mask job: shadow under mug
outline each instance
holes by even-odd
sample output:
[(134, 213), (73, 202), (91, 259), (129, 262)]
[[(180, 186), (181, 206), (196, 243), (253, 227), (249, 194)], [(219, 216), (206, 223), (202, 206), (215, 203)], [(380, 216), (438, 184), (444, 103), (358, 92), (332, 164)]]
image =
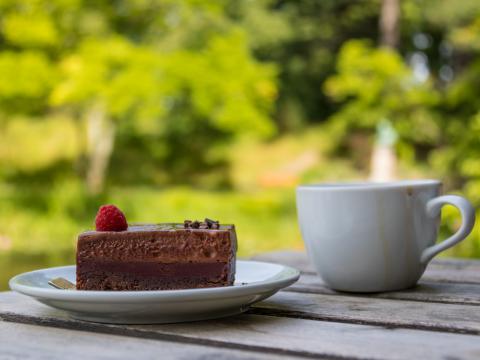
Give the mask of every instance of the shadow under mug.
[[(297, 210), (301, 232), (310, 258), (319, 274), (328, 286), (336, 290), (354, 292), (375, 292), (399, 290), (414, 286), (422, 275), (429, 261), (440, 252), (453, 246), (463, 240), (472, 230), (475, 220), (475, 213), (471, 204), (463, 197), (452, 195), (441, 196), (442, 183), (437, 180), (408, 180), (404, 181), (381, 183), (349, 183), (302, 185), (297, 188)], [(454, 235), (435, 245), (439, 228), (441, 207), (446, 204), (453, 205), (459, 209), (462, 217), (462, 225)]]

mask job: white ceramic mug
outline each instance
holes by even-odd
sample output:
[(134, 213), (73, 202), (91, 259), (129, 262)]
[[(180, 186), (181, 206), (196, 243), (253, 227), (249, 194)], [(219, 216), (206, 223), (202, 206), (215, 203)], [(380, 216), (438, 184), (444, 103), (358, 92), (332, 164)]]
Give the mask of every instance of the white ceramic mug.
[[(302, 236), (306, 244), (308, 253), (319, 274), (328, 286), (337, 290), (355, 292), (374, 292), (398, 290), (414, 286), (423, 273), (428, 262), (437, 254), (463, 240), (472, 230), (475, 220), (475, 213), (471, 204), (463, 197), (452, 195), (441, 196), (441, 182), (436, 180), (413, 180), (383, 183), (349, 183), (306, 185), (297, 187), (297, 209)], [(439, 227), (441, 207), (447, 203), (461, 210), (462, 224), (459, 230), (452, 236), (440, 243), (435, 244)]]

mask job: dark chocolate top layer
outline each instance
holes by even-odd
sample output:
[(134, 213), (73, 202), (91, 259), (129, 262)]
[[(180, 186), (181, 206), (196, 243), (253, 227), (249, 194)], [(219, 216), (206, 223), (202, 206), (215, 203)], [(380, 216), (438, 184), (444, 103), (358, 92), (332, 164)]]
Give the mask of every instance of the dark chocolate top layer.
[(235, 230), (234, 225), (221, 225), (219, 229), (185, 229), (183, 223), (167, 223), (163, 224), (137, 224), (129, 226), (128, 230), (116, 232), (112, 231), (89, 231), (81, 233), (78, 238), (77, 247), (77, 263), (87, 259), (92, 259), (118, 261), (157, 261), (169, 263), (176, 262), (228, 262), (234, 258), (237, 246)]

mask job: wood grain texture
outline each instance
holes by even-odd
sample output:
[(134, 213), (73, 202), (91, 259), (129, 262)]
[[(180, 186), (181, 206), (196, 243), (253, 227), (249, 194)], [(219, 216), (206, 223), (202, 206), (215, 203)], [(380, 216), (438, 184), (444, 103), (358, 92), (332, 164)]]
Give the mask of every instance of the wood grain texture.
[[(137, 358), (146, 359), (169, 359), (173, 358), (207, 360), (205, 359), (226, 360), (233, 359), (238, 360), (245, 359), (253, 359), (264, 360), (272, 358), (272, 354), (266, 354), (228, 349), (222, 349), (199, 345), (184, 344), (180, 346), (174, 342), (125, 337), (79, 331), (6, 322), (0, 321), (0, 360), (15, 359), (61, 360), (82, 358), (113, 359), (133, 359)], [(284, 359), (284, 356), (274, 356), (274, 358)]]
[(256, 257), (263, 260), (288, 264), (304, 271), (299, 282), (252, 308), (248, 314), (224, 319), (183, 324), (153, 325), (114, 325), (90, 323), (72, 319), (64, 312), (46, 307), (25, 296), (9, 292), (0, 293), (0, 360), (21, 358), (60, 359), (77, 358), (81, 356), (109, 359), (138, 357), (140, 353), (142, 358), (225, 359), (315, 358), (392, 359), (480, 359), (480, 261), (436, 260), (429, 266), (419, 286), (411, 290), (369, 295), (356, 295), (336, 292), (328, 288), (314, 272), (304, 253), (278, 252)]
[(386, 299), (362, 297), (315, 294), (309, 294), (283, 291), (256, 305), (248, 312), (252, 314), (299, 318), (327, 321), (385, 326), (393, 328), (410, 328), (445, 332), (462, 333), (480, 335), (480, 308), (470, 306), (451, 304), (443, 304), (413, 301), (394, 301)]
[[(428, 266), (421, 279), (430, 282), (448, 282), (472, 284), (480, 284), (480, 260), (446, 259), (434, 259)], [(305, 273), (315, 274), (316, 272), (305, 252), (301, 251), (276, 251), (255, 256), (251, 259), (278, 263), (288, 265), (296, 268)]]
[(255, 315), (242, 315), (225, 319), (183, 324), (129, 326), (94, 324), (70, 319), (65, 313), (51, 309), (23, 296), (11, 293), (2, 293), (0, 297), (0, 316), (3, 320), (103, 333), (114, 334), (145, 339), (154, 339), (192, 344), (213, 346), (219, 349), (239, 349), (247, 351), (257, 351), (267, 354), (312, 357), (391, 359), (410, 359), (415, 358), (444, 359), (449, 358), (478, 359), (480, 355), (480, 337), (473, 335), (466, 335), (378, 326), (351, 324), (273, 316)]
[[(369, 294), (355, 294), (356, 297), (379, 298), (397, 300), (406, 300), (455, 304), (480, 305), (480, 285), (474, 284), (451, 283), (429, 282), (421, 280), (417, 286), (408, 290)], [(332, 290), (325, 285), (319, 276), (310, 274), (302, 274), (298, 282), (283, 291), (292, 291), (308, 293), (325, 294), (336, 295), (340, 296), (344, 295), (351, 296), (351, 293), (339, 292)]]

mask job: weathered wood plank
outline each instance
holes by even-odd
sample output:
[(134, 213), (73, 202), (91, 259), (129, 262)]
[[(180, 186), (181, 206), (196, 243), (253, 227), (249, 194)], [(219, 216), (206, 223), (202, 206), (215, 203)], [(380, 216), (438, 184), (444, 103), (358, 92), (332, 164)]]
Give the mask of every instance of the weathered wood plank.
[(318, 321), (271, 316), (253, 315), (242, 315), (224, 319), (185, 324), (125, 326), (94, 324), (70, 319), (63, 312), (52, 310), (27, 298), (14, 294), (0, 294), (0, 315), (4, 320), (81, 330), (85, 330), (136, 337), (210, 345), (220, 347), (261, 351), (274, 354), (296, 355), (306, 357), (319, 357), (387, 359), (406, 359), (419, 358), (440, 359), (451, 358), (478, 359), (480, 355), (480, 342), (478, 336), (386, 327)]
[[(480, 305), (480, 285), (474, 284), (427, 282), (422, 279), (416, 287), (407, 290), (370, 294), (357, 294), (354, 296), (373, 298), (419, 301), (443, 303), (473, 305)], [(346, 295), (352, 295), (352, 294), (341, 292), (337, 292), (327, 287), (319, 276), (310, 274), (302, 274), (298, 282), (297, 282), (283, 291), (290, 291), (321, 294)]]
[(265, 261), (269, 262), (282, 264), (294, 267), (302, 272), (307, 273), (317, 273), (313, 265), (310, 261), (305, 251), (294, 251), (286, 250), (284, 251), (274, 251), (260, 254), (256, 255), (251, 258), (252, 260)]
[(478, 269), (472, 266), (470, 267), (466, 267), (463, 269), (459, 267), (455, 268), (449, 266), (445, 266), (441, 261), (430, 263), (426, 270), (421, 279), (428, 281), (445, 282), (461, 283), (472, 284), (480, 284), (480, 268)]
[[(448, 259), (434, 259), (429, 265), (422, 277), (422, 280), (433, 282), (447, 282), (480, 284), (480, 260)], [(305, 252), (297, 251), (276, 251), (255, 256), (253, 259), (258, 260), (284, 264), (292, 266), (300, 270), (305, 273), (315, 274), (316, 272)]]
[(273, 354), (264, 354), (256, 352), (217, 348), (208, 346), (188, 344), (180, 344), (166, 341), (117, 336), (64, 329), (6, 322), (0, 321), (0, 359), (32, 359), (59, 360), (84, 358), (115, 359), (132, 359), (140, 357), (144, 359), (157, 359), (161, 358), (168, 359), (178, 358), (187, 359), (216, 359), (220, 360), (239, 359), (265, 359), (277, 358), (282, 359), (286, 357)]
[[(420, 301), (457, 304), (480, 305), (480, 282), (476, 284), (476, 277), (479, 277), (480, 271), (480, 261), (468, 261), (447, 259), (449, 260), (439, 260), (428, 266), (433, 269), (428, 269), (417, 287), (403, 291), (365, 295), (369, 297), (402, 300)], [(339, 293), (330, 289), (323, 283), (322, 279), (313, 272), (313, 268), (309, 265), (305, 252), (297, 252), (288, 251), (284, 252), (267, 253), (255, 258), (258, 259), (286, 264), (305, 270), (299, 281), (286, 290), (310, 293), (324, 294), (347, 295), (344, 293)], [(454, 279), (465, 279), (461, 282), (455, 282)]]
[(294, 292), (281, 292), (268, 299), (254, 306), (248, 313), (254, 314), (311, 319), (329, 321), (409, 328), (448, 332), (480, 335), (480, 308), (472, 306), (433, 303), (413, 301), (394, 301), (385, 299), (361, 297), (298, 293)]

